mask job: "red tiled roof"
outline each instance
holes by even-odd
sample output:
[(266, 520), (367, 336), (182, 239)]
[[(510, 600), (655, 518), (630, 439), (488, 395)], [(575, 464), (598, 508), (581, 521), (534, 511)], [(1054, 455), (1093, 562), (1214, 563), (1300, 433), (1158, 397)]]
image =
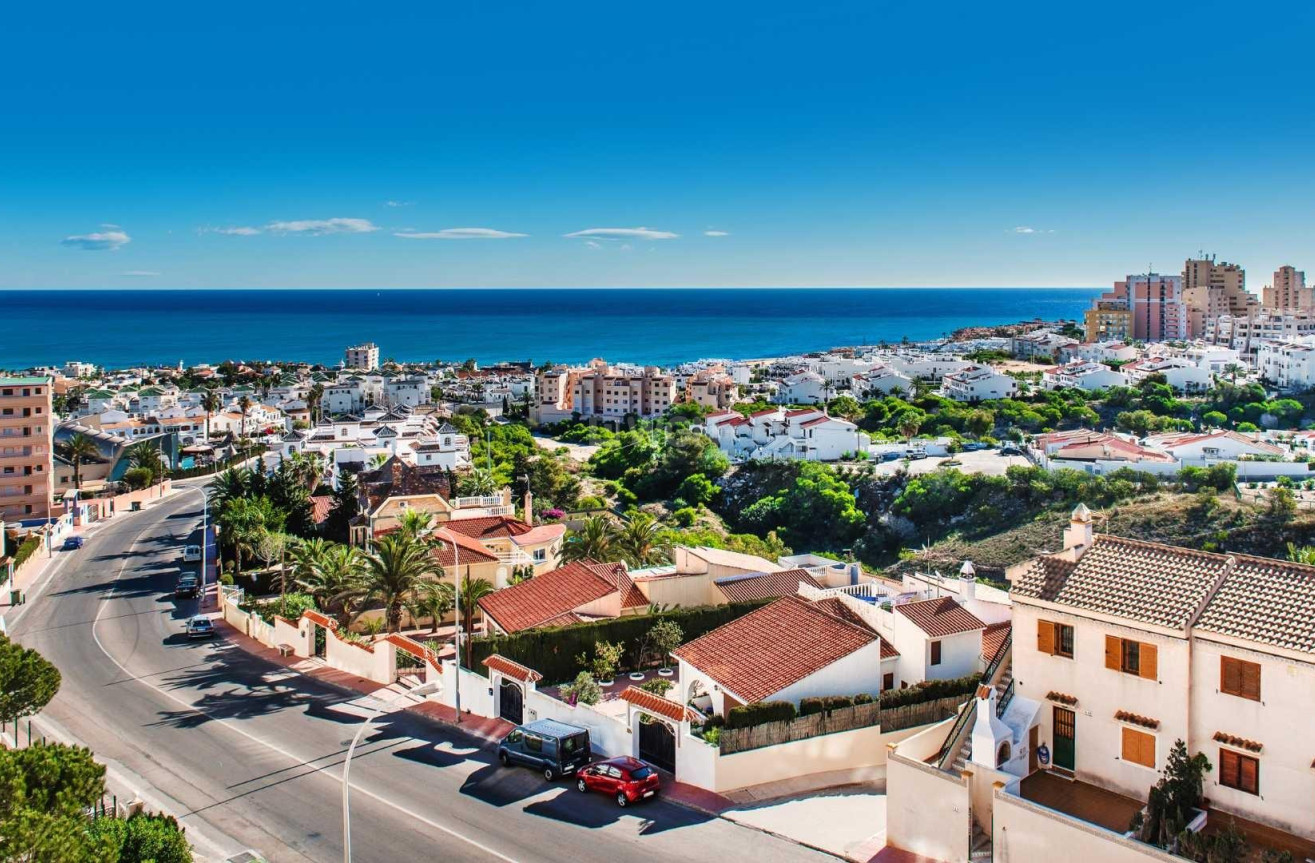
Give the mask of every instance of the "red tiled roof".
[(309, 498), (312, 508), (312, 519), (315, 524), (322, 524), (327, 518), (333, 507), (334, 501), (333, 496), (312, 496)]
[(800, 428), (806, 428), (832, 421), (829, 416), (824, 416), (809, 420), (808, 420), (800, 424)]
[(474, 538), (499, 538), (522, 535), (532, 530), (531, 526), (520, 520), (509, 516), (502, 515), (463, 519), (454, 519), (443, 524), (450, 530)]
[[(862, 617), (838, 597), (834, 596), (815, 601), (813, 604), (835, 617), (870, 631), (876, 632)], [(883, 638), (881, 642), (881, 660), (898, 657), (901, 655), (888, 640)]]
[(538, 526), (521, 534), (513, 536), (513, 542), (521, 547), (552, 541), (565, 535), (566, 525), (559, 523)]
[(785, 597), (718, 628), (676, 649), (674, 655), (693, 666), (739, 699), (749, 702), (765, 699), (877, 640), (875, 633), (843, 621), (799, 597)]
[(895, 611), (908, 619), (931, 637), (938, 638), (986, 628), (986, 624), (951, 598), (940, 598), (905, 604), (895, 606)]
[(982, 648), (981, 655), (988, 661), (994, 657), (1011, 631), (1011, 623), (1006, 621), (1001, 623), (989, 624), (982, 633)]
[(779, 409), (775, 408), (770, 409), (766, 409), (751, 413), (750, 416), (753, 417), (763, 416), (777, 413)]
[(537, 682), (542, 680), (542, 674), (503, 656), (499, 654), (493, 654), (483, 660), (483, 665), (506, 676), (511, 677), (522, 682)]
[[(476, 540), (465, 535), (447, 530), (445, 526), (433, 532), (436, 543), (433, 554), (441, 566), (448, 569), (457, 564), (462, 565), (495, 562), (499, 561), (497, 557)], [(454, 543), (457, 547), (454, 551)]]
[(802, 409), (788, 410), (785, 412), (785, 416), (790, 417), (800, 416), (818, 412), (818, 409), (814, 408)]
[(822, 588), (805, 569), (792, 569), (769, 573), (755, 573), (724, 577), (713, 581), (716, 587), (730, 602), (764, 600), (797, 594), (799, 584), (805, 584), (817, 588)]
[[(480, 608), (505, 632), (515, 632), (544, 625), (556, 618), (618, 591), (622, 581), (613, 570), (618, 564), (602, 564), (588, 560), (575, 561), (479, 599)], [(627, 593), (634, 585), (623, 573), (624, 589)]]
[(568, 626), (583, 622), (585, 622), (588, 618), (574, 612), (568, 612), (544, 621), (537, 626), (541, 628)]
[(622, 700), (654, 714), (679, 722), (691, 717), (691, 713), (697, 716), (697, 712), (679, 703), (631, 685), (627, 687), (618, 697)]

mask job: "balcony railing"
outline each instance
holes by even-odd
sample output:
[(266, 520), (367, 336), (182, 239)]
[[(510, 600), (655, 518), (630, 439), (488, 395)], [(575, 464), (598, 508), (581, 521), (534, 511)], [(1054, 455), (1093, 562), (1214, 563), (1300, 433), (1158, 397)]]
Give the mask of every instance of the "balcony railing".
[(1015, 694), (1015, 681), (1011, 679), (1008, 685), (997, 701), (996, 712), (997, 717), (1002, 717), (1013, 698)]

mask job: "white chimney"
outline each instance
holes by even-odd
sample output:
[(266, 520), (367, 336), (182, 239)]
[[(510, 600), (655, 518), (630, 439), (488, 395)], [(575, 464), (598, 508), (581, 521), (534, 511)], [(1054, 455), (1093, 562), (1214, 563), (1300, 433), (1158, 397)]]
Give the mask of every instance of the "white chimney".
[(523, 508), (523, 520), (528, 524), (533, 525), (534, 521), (533, 516), (533, 498), (532, 491), (527, 487), (524, 497)]
[(1063, 537), (1065, 550), (1085, 549), (1093, 543), (1093, 519), (1092, 514), (1085, 504), (1081, 503), (1073, 510), (1069, 527), (1065, 529)]
[(971, 561), (965, 560), (960, 569), (960, 589), (959, 594), (961, 602), (965, 604), (975, 600), (975, 569)]

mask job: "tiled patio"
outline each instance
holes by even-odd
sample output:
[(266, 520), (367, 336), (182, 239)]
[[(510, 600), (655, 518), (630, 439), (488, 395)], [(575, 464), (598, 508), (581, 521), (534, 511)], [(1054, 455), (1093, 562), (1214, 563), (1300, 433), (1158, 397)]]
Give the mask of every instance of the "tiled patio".
[(1047, 771), (1038, 771), (1020, 781), (1020, 794), (1024, 799), (1122, 834), (1127, 831), (1134, 815), (1144, 806), (1144, 802), (1079, 781), (1062, 778)]

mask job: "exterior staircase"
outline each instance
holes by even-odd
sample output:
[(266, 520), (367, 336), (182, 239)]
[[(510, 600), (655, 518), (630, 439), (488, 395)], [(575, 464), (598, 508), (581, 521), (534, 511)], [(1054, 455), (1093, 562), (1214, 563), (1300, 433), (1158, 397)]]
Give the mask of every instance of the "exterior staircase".
[(992, 839), (974, 820), (971, 833), (969, 860), (993, 860)]

